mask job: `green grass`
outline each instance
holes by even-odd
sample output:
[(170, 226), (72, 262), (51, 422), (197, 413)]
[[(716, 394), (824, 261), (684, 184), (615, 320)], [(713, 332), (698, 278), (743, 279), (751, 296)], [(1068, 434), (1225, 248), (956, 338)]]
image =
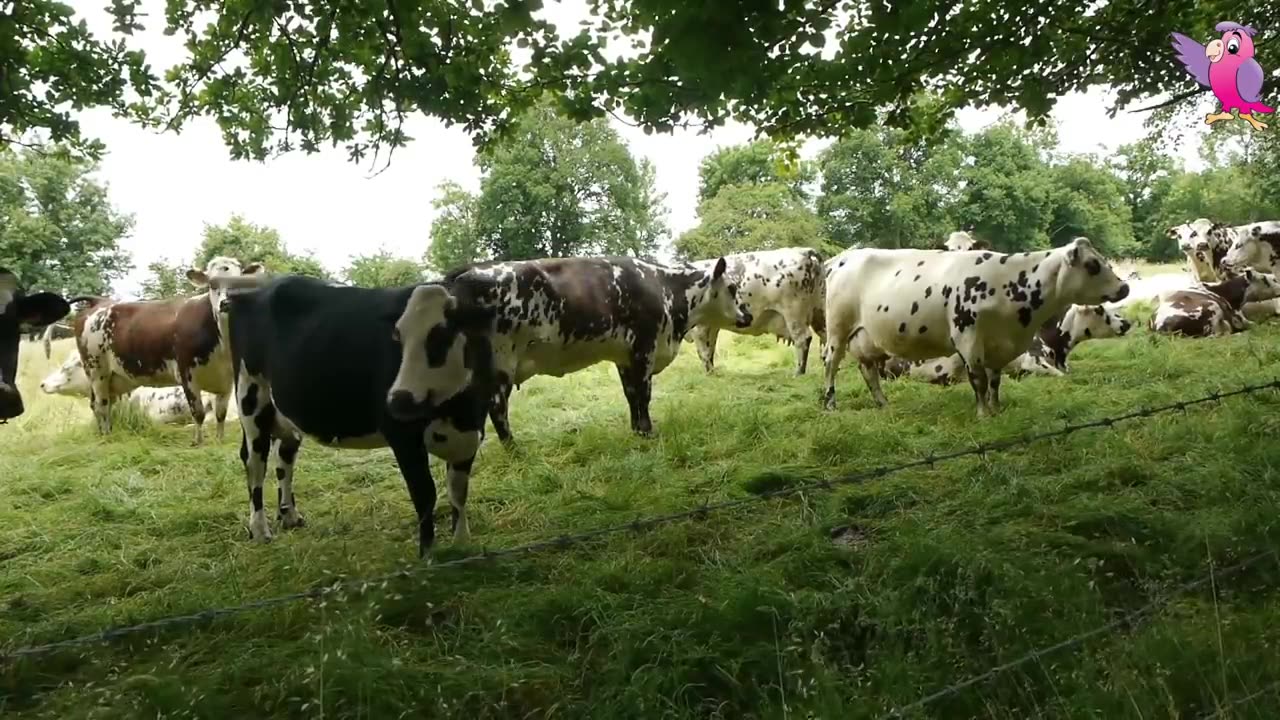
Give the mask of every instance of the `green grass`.
[[(540, 555), (439, 570), (317, 603), (299, 603), (0, 665), (0, 716), (16, 718), (250, 717), (685, 718), (870, 718), (1012, 658), (1096, 627), (1208, 572), (1278, 545), (1280, 397), (1268, 392), (978, 458), (969, 457), (826, 493), (809, 493)], [(1074, 356), (1069, 377), (1005, 383), (1003, 415), (977, 423), (969, 387), (940, 388), (904, 380), (886, 384), (890, 407), (875, 411), (855, 368), (841, 372), (838, 412), (820, 411), (820, 362), (804, 378), (791, 377), (789, 347), (722, 333), (717, 376), (705, 377), (690, 346), (656, 381), (652, 412), (659, 436), (647, 441), (629, 433), (625, 401), (611, 366), (601, 365), (564, 379), (536, 378), (513, 395), (514, 452), (486, 439), (471, 489), (472, 548), (454, 547), (440, 490), (438, 558), (509, 546), (889, 463), (1197, 395), (1280, 374), (1280, 325), (1214, 340), (1176, 340), (1148, 335), (1141, 309), (1129, 338), (1085, 344)], [(36, 346), (22, 349), (28, 414), (0, 431), (0, 647), (9, 649), (175, 614), (248, 601), (417, 564), (411, 506), (389, 451), (332, 451), (305, 443), (298, 463), (297, 499), (309, 525), (261, 546), (246, 541), (247, 504), (234, 423), (223, 441), (192, 449), (190, 427), (155, 427), (136, 417), (105, 439), (95, 435), (86, 401), (42, 396), (35, 384), (51, 365)], [(936, 702), (909, 718), (1192, 718), (1280, 679), (1280, 564), (1268, 561), (1178, 597), (1147, 621), (1026, 664)], [(1232, 718), (1274, 718), (1274, 691), (1223, 715)], [(65, 340), (55, 345), (55, 362), (71, 349)]]

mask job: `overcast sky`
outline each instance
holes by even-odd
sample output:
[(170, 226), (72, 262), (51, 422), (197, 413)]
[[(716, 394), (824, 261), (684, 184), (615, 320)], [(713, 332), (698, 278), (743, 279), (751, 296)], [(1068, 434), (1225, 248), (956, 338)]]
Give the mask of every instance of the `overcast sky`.
[[(132, 253), (136, 269), (115, 288), (121, 295), (133, 295), (149, 261), (159, 258), (189, 260), (204, 223), (223, 223), (233, 212), (277, 229), (290, 250), (311, 250), (332, 272), (341, 271), (350, 256), (384, 247), (398, 254), (420, 259), (429, 242), (434, 188), (450, 179), (473, 191), (479, 182), (471, 141), (460, 129), (448, 129), (432, 118), (417, 117), (405, 129), (416, 140), (397, 151), (388, 170), (371, 179), (369, 163), (351, 164), (340, 147), (308, 156), (298, 152), (264, 163), (231, 160), (212, 119), (190, 122), (181, 135), (155, 133), (112, 118), (107, 110), (82, 113), (83, 130), (109, 147), (99, 172), (116, 206), (135, 215), (136, 227), (122, 245)], [(717, 148), (750, 140), (752, 129), (735, 123), (700, 136), (694, 130), (646, 136), (642, 131), (611, 120), (634, 154), (649, 159), (656, 167), (658, 191), (665, 192), (673, 236), (696, 224), (697, 168), (703, 157)], [(1056, 109), (1062, 151), (1104, 153), (1144, 136), (1143, 115), (1122, 113), (1112, 120), (1106, 117), (1108, 95), (1102, 90), (1063, 98)], [(181, 58), (180, 39), (162, 35), (163, 2), (145, 2), (147, 32), (135, 39), (146, 51), (157, 74)], [(545, 13), (563, 30), (574, 31), (586, 8), (581, 1), (558, 3), (547, 0)], [(103, 0), (75, 0), (72, 4), (99, 34), (110, 28)], [(957, 118), (964, 130), (977, 130), (999, 119), (1003, 111), (966, 109)], [(811, 157), (827, 143), (808, 141), (801, 154)], [(1198, 165), (1195, 146), (1181, 148), (1187, 163)]]

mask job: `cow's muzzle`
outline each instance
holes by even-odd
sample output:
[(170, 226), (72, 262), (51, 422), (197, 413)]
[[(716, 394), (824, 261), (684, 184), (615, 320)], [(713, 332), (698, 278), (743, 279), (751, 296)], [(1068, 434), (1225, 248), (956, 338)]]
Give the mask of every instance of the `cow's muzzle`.
[(1104, 300), (1108, 302), (1119, 302), (1126, 298), (1130, 292), (1130, 287), (1128, 283), (1122, 283), (1118, 290), (1112, 296), (1104, 296)]
[(394, 419), (402, 421), (410, 421), (421, 418), (431, 406), (431, 392), (428, 391), (425, 402), (419, 403), (414, 400), (412, 393), (404, 390), (398, 390), (389, 393), (387, 399), (387, 411)]
[(18, 417), (23, 414), (24, 410), (23, 400), (17, 388), (0, 380), (0, 420), (6, 420)]
[(1132, 323), (1126, 319), (1121, 319), (1120, 326), (1118, 334), (1122, 336), (1126, 335), (1128, 331), (1132, 328)]
[(751, 326), (753, 322), (753, 316), (747, 312), (741, 312), (735, 323), (736, 327), (741, 328), (746, 328)]

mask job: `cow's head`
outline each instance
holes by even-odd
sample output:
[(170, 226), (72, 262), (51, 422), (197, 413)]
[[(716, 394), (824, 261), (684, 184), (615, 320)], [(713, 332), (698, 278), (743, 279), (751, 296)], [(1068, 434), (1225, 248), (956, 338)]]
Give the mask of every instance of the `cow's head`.
[(1256, 224), (1235, 232), (1223, 261), (1223, 266), (1237, 273), (1245, 267), (1269, 268), (1277, 261), (1276, 252), (1271, 245), (1262, 240), (1262, 224)]
[(219, 256), (211, 259), (204, 269), (190, 268), (185, 275), (193, 286), (207, 290), (210, 303), (215, 315), (225, 313), (227, 309), (227, 299), (228, 287), (221, 284), (209, 282), (214, 278), (259, 274), (264, 269), (261, 263), (252, 263), (242, 268), (239, 262), (233, 258)]
[(1101, 339), (1115, 337), (1124, 337), (1133, 325), (1130, 321), (1100, 305), (1073, 305), (1067, 312), (1060, 326), (1063, 331), (1069, 334), (1073, 345), (1088, 339)]
[(1280, 282), (1275, 275), (1250, 268), (1245, 268), (1238, 276), (1243, 277), (1245, 284), (1245, 302), (1251, 302), (1264, 301), (1280, 297)]
[(689, 326), (705, 324), (709, 326), (747, 328), (753, 323), (753, 317), (748, 307), (739, 300), (737, 283), (730, 282), (726, 275), (727, 263), (725, 257), (720, 257), (709, 271), (704, 271), (694, 284), (689, 297)]
[(492, 328), (495, 311), (469, 302), (461, 302), (442, 284), (430, 283), (417, 286), (411, 293), (402, 311), (393, 319), (392, 339), (400, 346), (401, 356), (396, 377), (387, 394), (386, 403), (389, 414), (396, 419), (405, 421), (421, 418), (465, 389), (471, 381), (475, 368), (469, 365), (467, 351), (468, 334), (487, 332)]
[(1058, 277), (1057, 286), (1061, 299), (1076, 304), (1098, 304), (1102, 302), (1118, 302), (1129, 295), (1130, 285), (1115, 274), (1109, 263), (1093, 246), (1086, 237), (1077, 237), (1058, 251), (1064, 255), (1065, 267)]
[(990, 250), (990, 244), (985, 240), (974, 238), (967, 229), (958, 231), (952, 232), (943, 245), (943, 249), (951, 251)]
[(57, 294), (45, 292), (27, 295), (19, 288), (17, 276), (5, 268), (0, 268), (0, 421), (20, 416), (24, 410), (23, 402), (17, 386), (18, 354), (20, 337), (23, 332), (55, 322), (71, 312), (67, 301)]
[(90, 393), (90, 385), (83, 368), (81, 358), (78, 352), (73, 350), (64, 360), (60, 367), (52, 372), (41, 381), (40, 389), (47, 394), (57, 394), (88, 397)]

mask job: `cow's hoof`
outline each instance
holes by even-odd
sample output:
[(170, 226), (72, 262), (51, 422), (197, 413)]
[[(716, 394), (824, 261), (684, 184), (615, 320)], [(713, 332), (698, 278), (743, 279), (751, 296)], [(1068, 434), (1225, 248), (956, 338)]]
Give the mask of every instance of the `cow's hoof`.
[(272, 541), (272, 535), (264, 515), (259, 514), (252, 518), (249, 524), (249, 533), (251, 541), (264, 544)]
[(278, 522), (283, 529), (294, 529), (306, 527), (305, 519), (295, 510), (291, 508), (286, 512), (278, 513)]

